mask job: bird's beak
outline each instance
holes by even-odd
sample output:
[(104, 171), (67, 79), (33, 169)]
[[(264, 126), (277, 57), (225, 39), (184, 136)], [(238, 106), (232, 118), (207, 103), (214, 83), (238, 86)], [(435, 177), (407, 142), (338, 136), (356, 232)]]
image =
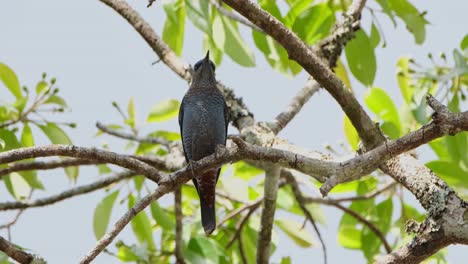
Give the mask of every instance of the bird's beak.
[(204, 59), (204, 61), (209, 61), (210, 60), (209, 55), (209, 50), (208, 50)]

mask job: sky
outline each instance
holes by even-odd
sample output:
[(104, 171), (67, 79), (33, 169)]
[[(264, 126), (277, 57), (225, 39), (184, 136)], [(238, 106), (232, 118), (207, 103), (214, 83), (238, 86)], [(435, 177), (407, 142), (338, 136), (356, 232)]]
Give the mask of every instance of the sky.
[[(131, 96), (135, 99), (140, 126), (153, 105), (160, 101), (171, 98), (182, 98), (188, 85), (161, 63), (151, 65), (158, 58), (140, 36), (116, 13), (96, 0), (68, 1), (51, 0), (35, 1), (11, 1), (1, 0), (0, 17), (0, 61), (10, 66), (17, 74), (22, 85), (33, 87), (44, 72), (56, 77), (60, 92), (70, 106), (72, 110), (52, 119), (78, 123), (78, 128), (66, 130), (76, 146), (99, 147), (107, 142), (113, 151), (124, 151), (124, 142), (107, 137), (94, 137), (96, 120), (106, 123), (121, 123), (121, 118), (111, 105), (114, 100), (125, 108)], [(27, 210), (12, 229), (12, 236), (15, 242), (40, 254), (52, 263), (75, 263), (93, 247), (96, 241), (92, 230), (92, 219), (95, 206), (104, 196), (103, 190), (46, 207)], [(468, 7), (468, 1), (412, 0), (419, 10), (427, 10), (428, 25), (425, 43), (421, 46), (415, 45), (412, 35), (406, 31), (400, 20), (396, 29), (384, 15), (377, 14), (387, 40), (387, 47), (376, 49), (378, 68), (375, 85), (386, 90), (397, 103), (402, 101), (396, 81), (396, 60), (403, 55), (409, 55), (428, 66), (427, 53), (445, 52), (449, 55), (467, 32), (466, 11)], [(292, 79), (273, 71), (253, 45), (249, 30), (241, 27), (241, 32), (255, 53), (257, 67), (253, 68), (244, 68), (234, 63), (226, 55), (217, 69), (217, 78), (241, 95), (257, 120), (272, 120), (305, 83), (307, 76), (303, 73)], [(328, 144), (336, 146), (344, 139), (342, 126), (343, 115), (338, 106), (325, 91), (321, 91), (309, 101), (301, 112), (279, 136), (310, 149), (321, 150)], [(328, 246), (329, 263), (361, 263), (364, 259), (361, 252), (344, 249), (337, 244), (336, 235), (341, 213), (332, 208), (324, 208), (328, 226), (320, 228)], [(292, 255), (295, 264), (314, 259), (321, 262), (321, 248), (301, 249), (280, 235), (280, 246), (271, 261), (279, 261), (281, 256)], [(201, 32), (187, 22), (183, 58), (192, 64), (203, 56)], [(48, 191), (35, 193), (36, 197), (43, 197), (73, 187), (60, 169), (39, 174)], [(165, 14), (158, 2), (147, 10), (146, 1), (129, 1), (153, 27), (161, 35)], [(449, 263), (457, 263), (468, 254), (461, 246), (450, 246), (449, 251)], [(89, 183), (98, 178), (96, 169), (87, 168), (82, 170), (77, 185)], [(174, 119), (168, 122), (152, 124), (145, 128), (150, 131), (160, 129), (178, 131), (178, 122)], [(130, 228), (125, 228), (118, 238), (130, 242), (135, 241)], [(117, 263), (116, 259), (101, 253), (94, 263)], [(360, 101), (365, 90), (362, 85), (353, 80), (352, 84)], [(122, 206), (113, 212), (111, 225), (123, 214), (126, 206)], [(12, 200), (4, 187), (0, 185), (0, 201)], [(363, 14), (363, 27), (369, 30), (370, 14), (366, 9)], [(12, 214), (0, 213), (0, 223), (10, 219)], [(423, 157), (430, 158), (426, 148), (418, 150)], [(7, 94), (6, 90), (0, 86), (0, 101)], [(40, 136), (35, 143), (44, 144), (48, 141)], [(230, 133), (237, 133), (231, 126)], [(375, 6), (374, 1), (369, 1), (371, 6)]]

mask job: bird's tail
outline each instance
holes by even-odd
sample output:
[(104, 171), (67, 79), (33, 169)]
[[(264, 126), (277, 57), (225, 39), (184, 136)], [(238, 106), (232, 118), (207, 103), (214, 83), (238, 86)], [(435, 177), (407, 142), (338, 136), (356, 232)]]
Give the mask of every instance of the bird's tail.
[(210, 234), (215, 230), (216, 226), (216, 220), (215, 207), (214, 203), (212, 204), (207, 203), (209, 202), (204, 201), (203, 197), (200, 197), (201, 209), (201, 215), (202, 225), (204, 229), (206, 235)]
[(215, 192), (216, 184), (219, 173), (219, 169), (211, 170), (204, 173), (199, 177), (195, 177), (196, 185), (200, 199), (201, 215), (202, 225), (204, 229), (206, 235), (210, 234), (215, 230), (216, 226), (215, 200)]

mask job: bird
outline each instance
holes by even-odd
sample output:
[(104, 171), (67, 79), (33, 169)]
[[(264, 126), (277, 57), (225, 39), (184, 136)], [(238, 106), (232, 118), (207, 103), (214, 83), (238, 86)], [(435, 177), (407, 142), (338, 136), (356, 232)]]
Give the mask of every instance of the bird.
[[(192, 79), (188, 90), (182, 100), (179, 111), (179, 123), (182, 142), (185, 158), (188, 164), (195, 162), (214, 153), (219, 145), (226, 145), (227, 134), (229, 119), (226, 103), (222, 94), (216, 85), (215, 71), (217, 66), (210, 60), (208, 51), (204, 59), (197, 62), (193, 68)], [(214, 168), (199, 174), (193, 175), (193, 182), (199, 196), (201, 212), (201, 220), (206, 236), (210, 235), (216, 229), (215, 196), (215, 190), (220, 172), (220, 168)]]

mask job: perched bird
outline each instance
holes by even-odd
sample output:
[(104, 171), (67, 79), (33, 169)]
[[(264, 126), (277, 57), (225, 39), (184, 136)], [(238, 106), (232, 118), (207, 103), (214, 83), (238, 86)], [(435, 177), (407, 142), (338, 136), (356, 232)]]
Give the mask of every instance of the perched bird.
[[(182, 101), (179, 112), (179, 122), (185, 158), (188, 163), (199, 160), (214, 153), (218, 144), (225, 146), (227, 137), (228, 117), (227, 107), (223, 96), (216, 86), (215, 71), (215, 65), (209, 58), (209, 50), (204, 59), (197, 62), (194, 66), (191, 84)], [(216, 227), (215, 204), (215, 189), (221, 168), (215, 168), (198, 175), (194, 175), (193, 182), (197, 190), (200, 199), (202, 224), (205, 232), (208, 235), (212, 233)]]

